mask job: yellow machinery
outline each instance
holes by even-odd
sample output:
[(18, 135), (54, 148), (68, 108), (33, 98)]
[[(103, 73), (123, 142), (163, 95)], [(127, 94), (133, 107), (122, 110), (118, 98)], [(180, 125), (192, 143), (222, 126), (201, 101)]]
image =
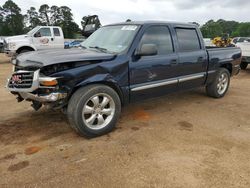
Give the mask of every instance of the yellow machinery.
[(218, 47), (228, 47), (232, 45), (232, 38), (230, 38), (228, 34), (225, 34), (221, 37), (215, 37), (212, 41), (213, 44)]

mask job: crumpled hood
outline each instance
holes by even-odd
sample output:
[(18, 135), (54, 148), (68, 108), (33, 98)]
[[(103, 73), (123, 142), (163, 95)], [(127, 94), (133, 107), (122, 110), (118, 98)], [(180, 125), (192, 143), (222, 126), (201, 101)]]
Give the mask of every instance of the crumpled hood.
[(18, 36), (7, 37), (4, 39), (7, 43), (12, 42), (16, 42), (21, 41), (28, 40), (28, 35), (16, 35)]
[(41, 66), (39, 67), (45, 66), (62, 63), (73, 62), (89, 61), (93, 61), (104, 60), (104, 61), (113, 59), (115, 56), (114, 54), (104, 53), (93, 50), (82, 49), (80, 48), (76, 48), (74, 49), (58, 49), (44, 50), (32, 52), (25, 53), (18, 56), (17, 57), (17, 65), (20, 66), (31, 66), (32, 62), (34, 62), (37, 66), (37, 64), (41, 64)]

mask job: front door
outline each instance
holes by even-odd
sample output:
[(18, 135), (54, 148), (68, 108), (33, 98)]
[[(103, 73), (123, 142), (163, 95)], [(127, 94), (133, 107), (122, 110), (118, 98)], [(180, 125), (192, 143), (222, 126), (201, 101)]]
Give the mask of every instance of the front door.
[(171, 91), (175, 91), (177, 89), (177, 85), (178, 81), (176, 77), (178, 62), (178, 56), (175, 52), (173, 45), (172, 38), (168, 27), (163, 25), (159, 26), (151, 26), (145, 29), (144, 33), (141, 38), (138, 49), (144, 44), (152, 44), (156, 45), (158, 53), (157, 55), (149, 56), (142, 56), (137, 58), (133, 58), (134, 60), (130, 62), (130, 95), (131, 101), (136, 101), (157, 96), (163, 95)]
[(52, 29), (48, 27), (45, 27), (41, 28), (34, 34), (33, 39), (33, 43), (37, 49), (37, 50), (48, 49), (52, 47), (53, 47), (53, 43), (54, 41), (53, 36), (51, 30)]

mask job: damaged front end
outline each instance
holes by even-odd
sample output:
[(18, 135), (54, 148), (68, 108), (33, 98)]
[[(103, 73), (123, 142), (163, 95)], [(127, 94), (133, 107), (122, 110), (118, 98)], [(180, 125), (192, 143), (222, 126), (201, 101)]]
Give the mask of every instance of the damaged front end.
[(33, 71), (31, 70), (18, 70), (13, 73), (10, 79), (8, 79), (7, 86), (6, 86), (9, 91), (13, 94), (17, 96), (17, 101), (20, 102), (24, 100), (33, 102), (32, 106), (35, 110), (39, 110), (42, 105), (48, 105), (53, 108), (58, 108), (63, 107), (65, 103), (65, 99), (67, 98), (67, 92), (66, 88), (60, 87), (60, 77), (52, 77), (44, 76), (44, 75), (40, 73), (40, 69), (38, 69)]

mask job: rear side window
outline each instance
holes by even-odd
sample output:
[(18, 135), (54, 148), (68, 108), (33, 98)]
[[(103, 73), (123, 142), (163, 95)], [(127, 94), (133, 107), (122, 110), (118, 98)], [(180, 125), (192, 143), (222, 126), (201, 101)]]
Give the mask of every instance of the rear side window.
[(142, 40), (141, 38), (140, 46), (144, 44), (155, 44), (157, 47), (158, 51), (158, 55), (162, 55), (166, 54), (173, 53), (173, 48), (171, 36), (169, 30), (166, 26), (153, 26), (149, 28), (148, 28), (143, 35)]
[(60, 32), (58, 28), (53, 28), (54, 36), (60, 36)]
[(195, 29), (190, 29), (176, 28), (177, 37), (179, 46), (179, 50), (182, 52), (189, 51), (195, 51), (201, 49), (201, 48), (199, 40), (197, 33)]

